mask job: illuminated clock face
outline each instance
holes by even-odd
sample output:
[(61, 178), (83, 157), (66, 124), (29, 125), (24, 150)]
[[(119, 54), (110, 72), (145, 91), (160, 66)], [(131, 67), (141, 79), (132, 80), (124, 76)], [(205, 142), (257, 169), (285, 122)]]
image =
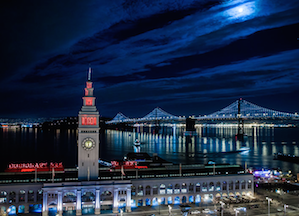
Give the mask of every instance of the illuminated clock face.
[(95, 141), (91, 138), (86, 138), (82, 141), (82, 145), (83, 149), (87, 150), (91, 150), (94, 149), (95, 145)]

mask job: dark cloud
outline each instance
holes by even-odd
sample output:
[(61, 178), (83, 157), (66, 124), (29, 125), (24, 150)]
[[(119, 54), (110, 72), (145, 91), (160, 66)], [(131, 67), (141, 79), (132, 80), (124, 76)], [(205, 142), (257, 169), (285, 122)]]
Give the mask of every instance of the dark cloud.
[[(277, 0), (271, 1), (250, 0), (246, 1), (202, 1), (144, 0), (138, 1), (128, 0), (90, 1), (65, 1), (61, 2), (45, 1), (12, 1), (2, 5), (0, 9), (4, 34), (0, 35), (1, 47), (1, 84), (0, 89), (4, 94), (3, 100), (5, 105), (0, 108), (1, 116), (29, 116), (75, 115), (81, 107), (84, 84), (89, 64), (93, 69), (93, 77), (99, 110), (103, 116), (113, 116), (120, 111), (130, 116), (143, 116), (153, 108), (159, 106), (176, 115), (207, 114), (217, 110), (241, 97), (252, 99), (254, 103), (261, 102), (285, 111), (295, 112), (299, 102), (287, 103), (285, 109), (280, 100), (285, 102), (288, 97), (292, 99), (298, 91), (299, 23), (299, 1), (292, 0), (283, 3)], [(275, 96), (278, 105), (270, 101)]]

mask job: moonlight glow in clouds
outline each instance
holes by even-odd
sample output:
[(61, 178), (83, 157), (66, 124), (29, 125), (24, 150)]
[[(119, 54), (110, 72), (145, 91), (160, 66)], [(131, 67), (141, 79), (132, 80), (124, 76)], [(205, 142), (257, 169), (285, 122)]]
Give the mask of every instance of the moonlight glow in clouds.
[(99, 1), (94, 0), (80, 1), (25, 1), (17, 0), (4, 3), (0, 16), (4, 20), (1, 37), (1, 81), (0, 89), (4, 106), (0, 106), (2, 117), (19, 117), (76, 116), (82, 104), (81, 99), (89, 65), (93, 68), (93, 77), (97, 105), (101, 115), (113, 117), (116, 113), (121, 112), (130, 117), (143, 116), (157, 106), (176, 115), (191, 115), (208, 114), (220, 109), (241, 97), (261, 106), (281, 111), (294, 112), (298, 111), (299, 101), (292, 98), (298, 98), (299, 66), (299, 39), (299, 2), (295, 0), (284, 2), (277, 0), (228, 0), (224, 1), (196, 0), (175, 1), (171, 0), (121, 0)]

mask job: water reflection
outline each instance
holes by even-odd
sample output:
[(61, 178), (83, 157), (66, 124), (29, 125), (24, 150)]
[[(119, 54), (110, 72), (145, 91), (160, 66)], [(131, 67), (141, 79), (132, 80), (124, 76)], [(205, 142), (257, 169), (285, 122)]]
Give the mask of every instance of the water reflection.
[[(281, 152), (285, 154), (294, 154), (299, 156), (299, 150), (297, 145), (299, 142), (299, 128), (293, 128), (246, 127), (244, 132), (248, 135), (242, 142), (235, 139), (235, 135), (237, 131), (237, 127), (196, 127), (197, 136), (184, 136), (185, 128), (173, 125), (172, 127), (161, 127), (159, 135), (153, 128), (140, 127), (136, 128), (132, 131), (123, 131), (107, 130), (102, 133), (100, 137), (100, 157), (107, 160), (120, 159), (129, 152), (146, 152), (150, 154), (157, 153), (163, 158), (174, 163), (192, 164), (197, 163), (206, 163), (211, 160), (220, 163), (242, 164), (251, 167), (270, 168), (279, 167), (285, 170), (290, 169), (297, 172), (299, 165), (288, 162), (273, 160), (273, 153)], [(45, 130), (28, 128), (18, 129), (0, 129), (0, 142), (2, 157), (0, 157), (0, 165), (1, 171), (5, 169), (8, 163), (15, 162), (23, 162), (62, 161), (68, 167), (75, 167), (77, 162), (77, 130), (73, 129), (63, 130)], [(243, 147), (251, 148), (249, 152), (236, 152)], [(134, 146), (134, 142), (137, 138), (140, 142), (140, 147)]]
[[(273, 160), (273, 154), (277, 152), (281, 152), (285, 154), (295, 154), (299, 156), (299, 150), (296, 144), (294, 146), (293, 142), (298, 143), (298, 128), (278, 128), (256, 127), (245, 128), (246, 136), (242, 142), (235, 139), (235, 134), (238, 132), (236, 127), (196, 127), (197, 136), (184, 136), (184, 128), (179, 127), (161, 128), (162, 134), (152, 133), (153, 128), (141, 127), (132, 132), (116, 131), (106, 131), (106, 147), (102, 149), (107, 157), (117, 157), (122, 158), (124, 154), (138, 150), (132, 147), (132, 143), (135, 137), (138, 137), (141, 143), (139, 151), (146, 152), (150, 154), (157, 153), (163, 158), (174, 163), (186, 163), (190, 164), (197, 163), (206, 163), (211, 160), (218, 163), (245, 164), (249, 167), (266, 168), (274, 168), (278, 167), (287, 170), (296, 170), (299, 166), (288, 162)], [(250, 148), (250, 151), (237, 152), (244, 147)]]

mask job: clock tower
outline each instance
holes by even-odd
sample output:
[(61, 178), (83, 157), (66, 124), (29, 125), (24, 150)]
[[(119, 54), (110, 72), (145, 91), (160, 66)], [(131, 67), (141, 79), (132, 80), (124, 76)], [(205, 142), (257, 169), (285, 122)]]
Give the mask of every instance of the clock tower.
[(98, 164), (99, 154), (99, 113), (95, 105), (95, 98), (93, 95), (93, 84), (91, 81), (91, 68), (89, 68), (88, 77), (88, 81), (86, 82), (85, 93), (83, 100), (83, 106), (79, 112), (79, 116), (78, 121), (79, 121), (78, 128), (78, 181), (93, 180), (98, 180), (99, 168)]

